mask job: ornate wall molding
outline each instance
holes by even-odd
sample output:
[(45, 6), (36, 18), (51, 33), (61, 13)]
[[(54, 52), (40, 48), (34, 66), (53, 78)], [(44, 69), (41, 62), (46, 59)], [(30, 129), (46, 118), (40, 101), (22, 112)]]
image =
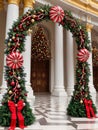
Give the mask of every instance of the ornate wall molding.
[(69, 3), (70, 3), (70, 4), (80, 8), (81, 9), (82, 9), (87, 12), (90, 13), (94, 14), (94, 15), (98, 16), (98, 1), (96, 0), (62, 0)]

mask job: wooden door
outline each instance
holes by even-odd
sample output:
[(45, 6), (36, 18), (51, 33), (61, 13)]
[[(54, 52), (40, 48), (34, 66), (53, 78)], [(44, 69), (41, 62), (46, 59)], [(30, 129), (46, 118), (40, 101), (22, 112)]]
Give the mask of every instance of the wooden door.
[(34, 92), (49, 92), (49, 61), (32, 61), (31, 77), (32, 89), (33, 87)]

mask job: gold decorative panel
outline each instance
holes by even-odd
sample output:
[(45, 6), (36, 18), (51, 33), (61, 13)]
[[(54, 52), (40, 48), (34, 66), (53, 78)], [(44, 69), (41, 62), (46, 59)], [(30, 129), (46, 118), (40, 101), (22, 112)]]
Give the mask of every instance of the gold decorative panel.
[(80, 8), (81, 9), (82, 9), (90, 13), (92, 13), (96, 15), (98, 15), (98, 1), (96, 0), (63, 0), (66, 2), (70, 3), (70, 4)]

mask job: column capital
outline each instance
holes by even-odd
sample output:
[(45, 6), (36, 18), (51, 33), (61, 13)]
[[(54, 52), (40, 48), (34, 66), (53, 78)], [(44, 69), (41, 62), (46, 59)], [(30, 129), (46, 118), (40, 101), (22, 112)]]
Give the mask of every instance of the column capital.
[(91, 31), (93, 27), (93, 25), (88, 23), (86, 25), (87, 32), (91, 32)]
[(35, 5), (35, 0), (23, 0), (24, 6), (24, 8), (27, 7), (33, 8), (34, 3)]
[(8, 2), (8, 4), (14, 4), (19, 5), (20, 1), (21, 0), (7, 0)]

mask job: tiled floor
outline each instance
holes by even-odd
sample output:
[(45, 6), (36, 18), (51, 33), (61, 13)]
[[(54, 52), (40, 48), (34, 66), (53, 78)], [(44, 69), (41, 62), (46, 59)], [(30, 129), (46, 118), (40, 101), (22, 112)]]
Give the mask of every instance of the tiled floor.
[[(66, 114), (67, 102), (67, 98), (63, 97), (57, 97), (51, 96), (48, 94), (38, 94), (36, 95), (35, 95), (34, 112), (33, 112), (36, 118), (36, 119), (35, 123), (31, 126), (24, 129), (25, 130), (98, 130), (98, 118), (89, 119), (87, 118), (78, 118), (68, 117)], [(3, 129), (5, 128), (0, 127), (0, 130), (8, 130), (8, 128)], [(18, 128), (14, 129), (17, 130), (21, 130)], [(96, 106), (98, 106), (97, 104)]]
[(60, 130), (98, 130), (98, 118), (94, 119), (96, 118), (91, 119), (83, 118), (77, 118), (69, 117), (66, 115), (67, 99), (63, 97), (60, 98), (58, 97), (51, 96), (47, 94), (48, 95), (43, 95), (44, 94), (40, 95), (36, 95), (34, 107), (35, 109), (34, 113), (36, 117), (36, 121), (33, 126), (36, 126), (40, 128), (38, 129), (45, 130), (57, 130), (55, 129)]

